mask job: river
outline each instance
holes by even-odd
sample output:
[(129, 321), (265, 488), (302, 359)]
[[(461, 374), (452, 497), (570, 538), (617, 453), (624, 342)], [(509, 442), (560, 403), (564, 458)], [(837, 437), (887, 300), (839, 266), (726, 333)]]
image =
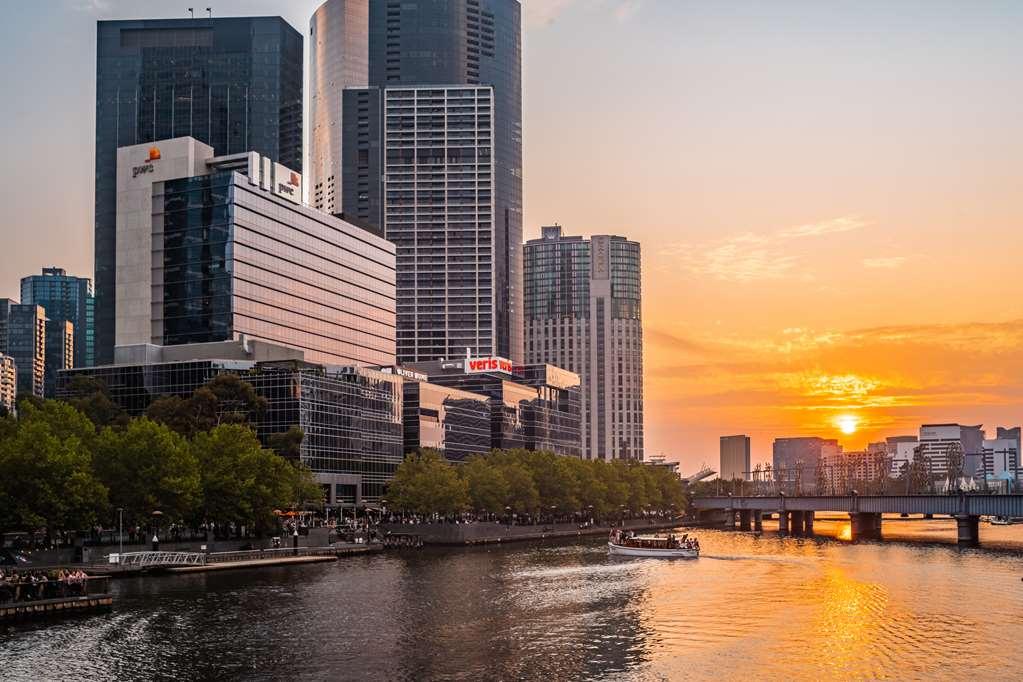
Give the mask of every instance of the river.
[[(44, 626), (21, 626), (0, 631), (0, 678), (7, 680), (261, 679), (470, 680), (576, 680), (920, 678), (1020, 679), (1023, 671), (1023, 527), (981, 527), (981, 539), (996, 549), (960, 550), (948, 543), (956, 536), (952, 521), (885, 521), (886, 541), (851, 544), (834, 538), (799, 539), (699, 529), (704, 556), (695, 561), (609, 558), (602, 539), (459, 549), (434, 549), (342, 559), (336, 563), (116, 581), (117, 602), (113, 612)], [(817, 521), (820, 535), (840, 536), (846, 523)]]

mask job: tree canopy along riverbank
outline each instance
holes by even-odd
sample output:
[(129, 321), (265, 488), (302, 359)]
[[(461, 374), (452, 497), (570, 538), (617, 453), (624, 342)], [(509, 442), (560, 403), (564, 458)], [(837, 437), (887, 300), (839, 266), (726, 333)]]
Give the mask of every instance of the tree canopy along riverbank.
[(560, 516), (571, 514), (585, 514), (606, 518), (626, 513), (637, 514), (643, 511), (683, 511), (685, 500), (681, 482), (669, 469), (635, 462), (587, 460), (522, 450), (494, 451), (486, 455), (472, 457), (463, 464), (451, 466), (437, 451), (425, 450), (408, 456), (400, 466), (388, 491), (387, 506), (391, 509), (424, 515), (433, 514), (449, 515), (469, 511), (494, 514), (507, 513)]

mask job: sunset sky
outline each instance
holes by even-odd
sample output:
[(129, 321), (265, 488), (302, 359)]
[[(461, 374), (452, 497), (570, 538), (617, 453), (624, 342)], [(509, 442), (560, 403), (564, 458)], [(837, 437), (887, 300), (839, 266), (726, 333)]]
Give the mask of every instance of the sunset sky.
[[(526, 239), (539, 235), (539, 225), (559, 222), (569, 234), (621, 234), (643, 243), (647, 452), (682, 460), (684, 471), (717, 461), (718, 436), (745, 432), (753, 437), (754, 461), (768, 460), (773, 437), (803, 435), (838, 437), (850, 449), (891, 434), (915, 433), (920, 422), (949, 421), (1011, 427), (1023, 421), (1023, 275), (1023, 2), (852, 2), (686, 2), (679, 0), (529, 0), (526, 4), (524, 59)], [(3, 212), (0, 248), (0, 296), (18, 297), (18, 278), (52, 264), (92, 276), (95, 19), (177, 16), (164, 1), (51, 0), (6, 5), (0, 43), (6, 159), (0, 168)], [(305, 35), (316, 0), (216, 1), (214, 15), (281, 14)], [(840, 417), (858, 425), (854, 434), (841, 433)]]

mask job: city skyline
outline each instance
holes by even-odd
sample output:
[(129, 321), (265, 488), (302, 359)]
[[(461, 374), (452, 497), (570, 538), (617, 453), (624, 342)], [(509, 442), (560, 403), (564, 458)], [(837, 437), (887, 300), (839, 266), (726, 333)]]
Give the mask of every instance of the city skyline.
[[(1022, 213), (1013, 198), (1018, 173), (1010, 165), (1023, 149), (1014, 97), (1023, 9), (990, 2), (963, 9), (948, 3), (863, 4), (854, 9), (795, 2), (749, 12), (750, 3), (722, 3), (711, 9), (687, 3), (558, 1), (526, 5), (524, 52), (525, 198), (524, 239), (538, 237), (540, 225), (561, 222), (580, 235), (621, 234), (644, 245), (647, 452), (681, 459), (685, 470), (716, 459), (718, 436), (742, 432), (752, 436), (753, 462), (768, 460), (774, 437), (813, 435), (839, 439), (849, 450), (938, 421), (1015, 426), (1023, 413), (1023, 311), (1011, 244)], [(7, 244), (0, 259), (0, 295), (18, 298), (18, 280), (53, 264), (81, 277), (92, 277), (92, 186), (95, 20), (168, 16), (162, 4), (90, 1), (60, 3), (58, 11), (13, 7), (7, 25), (12, 34), (51, 21), (68, 41), (62, 46), (10, 36), (4, 47), (9, 64), (21, 49), (23, 69), (4, 75), (7, 91), (23, 92), (4, 122), (18, 132), (4, 174)], [(223, 2), (214, 9), (218, 16), (281, 14), (301, 33), (319, 2)], [(23, 180), (56, 172), (61, 175), (61, 202)], [(605, 49), (625, 40), (630, 50)]]

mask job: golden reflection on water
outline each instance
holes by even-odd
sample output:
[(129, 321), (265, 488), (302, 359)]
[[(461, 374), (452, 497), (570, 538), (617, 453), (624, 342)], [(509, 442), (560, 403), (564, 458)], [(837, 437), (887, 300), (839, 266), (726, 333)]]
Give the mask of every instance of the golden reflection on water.
[(851, 523), (839, 524), (839, 528), (836, 537), (837, 539), (847, 541), (852, 541), (852, 532)]

